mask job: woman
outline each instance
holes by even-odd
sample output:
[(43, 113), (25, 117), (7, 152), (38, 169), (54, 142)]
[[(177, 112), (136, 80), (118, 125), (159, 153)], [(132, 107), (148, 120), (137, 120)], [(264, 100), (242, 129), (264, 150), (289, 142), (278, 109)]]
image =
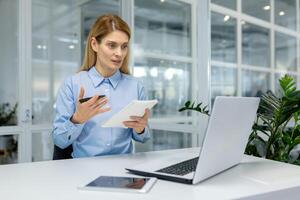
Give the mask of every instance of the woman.
[[(56, 114), (54, 122), (53, 138), (54, 144), (61, 148), (65, 148), (72, 144), (73, 148), (72, 158), (103, 155), (128, 153), (132, 152), (132, 138), (137, 141), (144, 142), (149, 138), (149, 130), (147, 126), (149, 111), (148, 109), (142, 117), (133, 116), (131, 121), (124, 122), (124, 125), (129, 128), (102, 128), (101, 124), (125, 106), (134, 99), (145, 100), (145, 94), (144, 87), (137, 80), (130, 76), (128, 68), (130, 29), (126, 23), (119, 17), (115, 15), (105, 15), (98, 18), (91, 29), (87, 39), (84, 62), (81, 67), (80, 72), (65, 80), (59, 90), (56, 105)], [(94, 96), (86, 102), (80, 103), (81, 98)], [(105, 95), (105, 97), (98, 99), (98, 95)]]

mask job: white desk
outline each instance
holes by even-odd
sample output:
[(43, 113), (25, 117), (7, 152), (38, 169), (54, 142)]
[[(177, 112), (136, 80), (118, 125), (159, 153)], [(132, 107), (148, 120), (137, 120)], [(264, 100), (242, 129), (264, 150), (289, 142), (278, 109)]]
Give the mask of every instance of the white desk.
[(174, 150), (155, 152), (142, 153), (130, 155), (98, 157), (55, 161), (49, 161), (30, 163), (26, 163), (0, 166), (0, 199), (6, 200), (15, 199), (27, 200), (68, 199), (76, 200), (81, 199), (121, 200), (149, 199), (156, 200), (160, 199), (169, 200), (232, 199), (286, 199), (300, 199), (300, 167), (282, 163), (246, 156), (241, 164), (196, 185), (189, 185), (160, 180), (156, 183), (150, 192), (146, 194), (116, 193), (108, 192), (78, 191), (77, 186), (86, 183), (100, 175), (126, 175), (124, 168), (129, 166), (160, 157), (169, 156), (175, 156), (180, 153), (195, 151), (198, 149), (184, 149), (182, 150)]

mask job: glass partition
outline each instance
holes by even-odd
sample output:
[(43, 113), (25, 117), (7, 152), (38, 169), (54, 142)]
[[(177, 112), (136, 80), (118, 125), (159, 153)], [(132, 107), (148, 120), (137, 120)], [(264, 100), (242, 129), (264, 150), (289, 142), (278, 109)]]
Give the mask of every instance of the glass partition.
[(296, 0), (275, 0), (274, 2), (275, 8), (274, 13), (275, 23), (278, 25), (285, 27), (289, 29), (296, 30), (297, 11)]
[(40, 131), (36, 132), (33, 132), (32, 135), (32, 160), (33, 162), (38, 161), (52, 160), (53, 156), (53, 152), (54, 146), (51, 134), (51, 131)]
[(261, 72), (249, 70), (243, 70), (242, 73), (242, 96), (256, 97), (262, 95), (262, 93), (267, 92), (270, 88), (270, 73), (265, 72)]
[(237, 0), (211, 0), (211, 4), (212, 3), (223, 6), (227, 8), (229, 8), (235, 10), (236, 10), (237, 2)]
[(249, 15), (266, 21), (270, 21), (270, 14), (271, 9), (270, 0), (242, 0), (242, 12)]
[(243, 64), (262, 67), (270, 67), (270, 31), (266, 28), (249, 23), (243, 23), (242, 28), (242, 64)]
[(237, 49), (236, 24), (236, 19), (227, 15), (220, 14), (218, 13), (212, 12), (211, 15), (211, 57), (212, 61), (217, 61), (235, 63), (237, 62)]
[(78, 49), (81, 46), (78, 44), (79, 40), (80, 14), (75, 6), (67, 1), (47, 1), (33, 0), (32, 3), (32, 59), (32, 92), (33, 124), (38, 124), (51, 123), (53, 118), (53, 114), (55, 98), (59, 86), (65, 77), (73, 74), (78, 70), (80, 65), (79, 61), (80, 53)]
[(291, 36), (281, 33), (276, 32), (275, 35), (275, 67), (278, 69), (288, 70), (293, 71), (297, 71), (297, 38), (293, 36)]
[(178, 1), (163, 1), (165, 2), (154, 0), (136, 0), (135, 3), (134, 23), (135, 29), (134, 51), (134, 55), (138, 55), (144, 53), (154, 53), (174, 55), (185, 56), (191, 56), (191, 8), (190, 4)]
[[(289, 74), (299, 81), (299, 43), (299, 21), (300, 5), (298, 0), (224, 0), (211, 0), (211, 3), (218, 6), (211, 6), (211, 73), (211, 88), (212, 100), (217, 95), (227, 95), (225, 94), (240, 96), (258, 96), (269, 89), (274, 92), (278, 92), (278, 79), (285, 74)], [(233, 49), (236, 49), (236, 59), (233, 59), (235, 55)], [(236, 84), (235, 93), (232, 85)], [(232, 8), (234, 11), (227, 10)]]
[(237, 70), (236, 68), (226, 67), (222, 67), (212, 66), (211, 71), (211, 92), (212, 100), (214, 100), (216, 96), (236, 96), (237, 94)]
[(32, 3), (32, 65), (32, 89), (33, 97), (32, 101), (33, 111), (33, 124), (48, 124), (52, 122), (53, 116), (54, 104), (57, 92), (60, 86), (65, 78), (74, 74), (79, 70), (86, 42), (86, 38), (90, 28), (98, 16), (109, 12), (118, 14), (119, 8), (119, 0), (112, 1), (108, 0), (94, 1), (96, 0), (81, 2), (64, 0), (60, 1), (33, 0)]
[[(192, 98), (193, 86), (192, 74), (193, 69), (192, 46), (192, 25), (191, 4), (181, 1), (134, 0), (134, 39), (133, 52), (134, 62), (133, 75), (143, 82), (149, 99), (158, 99), (159, 103), (152, 110), (151, 118), (158, 124), (165, 124), (165, 122), (176, 123), (186, 123), (187, 119), (186, 116), (190, 116), (190, 112), (178, 112), (178, 109), (188, 100)], [(189, 139), (191, 135), (180, 132), (172, 134), (167, 131), (154, 130), (152, 136), (151, 140), (144, 144), (136, 144), (136, 151), (156, 150), (163, 149), (178, 148), (182, 146), (181, 142)], [(159, 141), (166, 144), (160, 147)], [(191, 143), (187, 143), (186, 147), (190, 147)], [(172, 141), (172, 145), (168, 144)]]
[(148, 92), (148, 99), (156, 99), (160, 102), (152, 110), (153, 114), (152, 117), (164, 117), (180, 115), (185, 115), (185, 113), (179, 113), (178, 108), (184, 104), (187, 99), (191, 96), (191, 65), (188, 63), (165, 60), (154, 59), (148, 58), (149, 59), (143, 58), (145, 59), (136, 59), (134, 70), (134, 76), (138, 78), (143, 84)]
[(155, 151), (173, 149), (188, 148), (192, 146), (192, 140), (193, 138), (191, 133), (176, 132), (172, 131), (156, 130), (152, 130), (152, 132), (150, 140), (145, 143), (142, 144), (137, 142), (136, 141), (135, 146), (138, 151), (138, 152)]
[(0, 22), (1, 26), (0, 31), (0, 71), (1, 69), (0, 78), (0, 126), (6, 126), (17, 125), (17, 120), (18, 94), (18, 86), (19, 82), (18, 73), (18, 66), (19, 62), (18, 57), (18, 18), (18, 6), (19, 0), (10, 0), (8, 1), (0, 1)]

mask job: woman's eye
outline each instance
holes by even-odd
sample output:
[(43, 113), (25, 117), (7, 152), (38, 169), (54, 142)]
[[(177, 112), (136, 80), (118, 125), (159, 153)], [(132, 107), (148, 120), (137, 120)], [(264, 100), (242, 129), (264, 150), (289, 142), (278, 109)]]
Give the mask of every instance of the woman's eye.
[(122, 49), (124, 49), (128, 48), (128, 45), (124, 45), (123, 44)]
[(116, 48), (116, 45), (112, 43), (109, 43), (108, 46), (110, 48)]

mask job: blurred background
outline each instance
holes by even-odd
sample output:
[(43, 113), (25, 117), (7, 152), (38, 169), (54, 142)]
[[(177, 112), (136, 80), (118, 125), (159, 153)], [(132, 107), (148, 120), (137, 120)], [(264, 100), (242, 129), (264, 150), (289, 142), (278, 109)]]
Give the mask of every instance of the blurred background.
[[(299, 85), (299, 69), (300, 9), (299, 0), (210, 0), (134, 0), (0, 0), (0, 141), (0, 164), (52, 160), (53, 144), (51, 135), (56, 96), (59, 86), (65, 78), (77, 72), (81, 64), (87, 35), (92, 24), (98, 16), (107, 13), (113, 13), (122, 17), (130, 26), (132, 30), (130, 69), (133, 75), (142, 81), (147, 90), (148, 99), (158, 99), (159, 103), (152, 111), (150, 123), (152, 137), (146, 144), (135, 144), (135, 152), (151, 151), (200, 146), (205, 129), (201, 128), (208, 120), (195, 113), (177, 111), (188, 100), (203, 101), (211, 106), (217, 95), (234, 96), (259, 96), (262, 92), (278, 90), (278, 79), (285, 73), (292, 75)], [(204, 51), (208, 52), (207, 65), (199, 64), (199, 54)], [(206, 38), (200, 37), (202, 31), (210, 33)], [(210, 6), (201, 7), (203, 2)], [(198, 12), (206, 8), (204, 13)]]

